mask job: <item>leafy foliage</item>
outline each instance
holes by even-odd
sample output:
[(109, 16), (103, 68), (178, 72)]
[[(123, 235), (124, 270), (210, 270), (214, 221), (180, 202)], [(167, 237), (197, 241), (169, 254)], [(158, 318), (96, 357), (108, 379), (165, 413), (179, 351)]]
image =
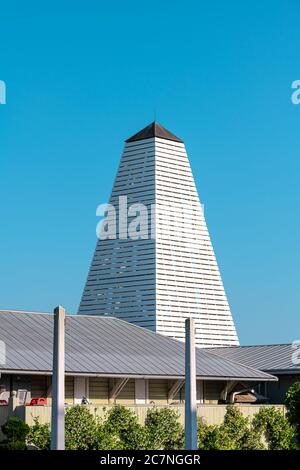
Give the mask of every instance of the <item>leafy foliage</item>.
[(65, 421), (65, 446), (66, 450), (90, 450), (97, 449), (97, 423), (93, 415), (89, 411), (88, 409), (81, 405), (77, 405), (66, 410)]
[(210, 450), (252, 450), (256, 449), (260, 450), (264, 448), (264, 447), (261, 441), (261, 435), (258, 431), (254, 430), (248, 417), (244, 417), (240, 410), (232, 406), (228, 406), (226, 412), (224, 423), (218, 426), (216, 425), (213, 426), (204, 424), (199, 421), (198, 426), (198, 445), (199, 449)]
[(118, 445), (117, 449), (134, 450), (141, 450), (146, 448), (147, 437), (145, 430), (138, 422), (137, 415), (131, 410), (120, 405), (117, 405), (108, 412), (100, 433), (102, 440), (99, 441), (99, 445), (103, 448), (105, 441), (105, 435), (111, 436), (112, 442), (113, 444)]
[(5, 441), (0, 443), (0, 451), (3, 450), (22, 450), (26, 450), (26, 443), (23, 441)]
[(198, 448), (205, 450), (233, 450), (235, 447), (234, 443), (224, 431), (224, 429), (222, 426), (214, 425), (209, 425), (198, 422)]
[(10, 417), (5, 424), (3, 424), (1, 428), (3, 433), (7, 436), (7, 440), (11, 443), (19, 441), (24, 442), (29, 431), (30, 427), (26, 424), (20, 419), (16, 417)]
[(178, 421), (178, 416), (176, 412), (169, 408), (163, 408), (159, 410), (156, 407), (148, 410), (147, 416), (145, 422), (146, 433), (148, 437), (148, 441), (147, 445), (149, 449), (156, 450), (175, 450), (183, 448), (184, 438), (184, 433), (183, 428)]
[(253, 421), (254, 431), (264, 434), (269, 450), (286, 450), (295, 448), (295, 429), (289, 422), (282, 412), (274, 407), (268, 408), (260, 408), (259, 412), (254, 417)]
[(46, 450), (50, 449), (50, 425), (48, 424), (40, 424), (37, 417), (34, 420), (34, 425), (30, 427), (30, 429), (26, 440), (29, 445), (33, 445), (40, 449)]
[(227, 408), (223, 426), (224, 432), (229, 440), (235, 443), (234, 448), (238, 450), (252, 450), (256, 449), (260, 450), (264, 448), (264, 447), (261, 441), (261, 433), (260, 433), (254, 429), (249, 417), (245, 417), (239, 409), (233, 406), (228, 406)]
[(96, 437), (96, 446), (97, 450), (120, 450), (124, 448), (123, 443), (118, 434), (116, 433), (109, 433), (105, 427), (105, 426), (99, 423), (98, 425)]
[(16, 417), (12, 417), (7, 420), (7, 422), (1, 426), (2, 432), (6, 435), (7, 439), (0, 443), (0, 450), (26, 450), (26, 445), (25, 440), (30, 428), (27, 424), (26, 424), (20, 419)]
[[(183, 448), (183, 429), (178, 421), (178, 417), (175, 411), (171, 409), (164, 408), (160, 410), (153, 408), (148, 411), (146, 421), (144, 426), (140, 425), (136, 414), (131, 410), (120, 405), (116, 405), (107, 412), (103, 420), (96, 419), (86, 407), (78, 405), (69, 409), (66, 413), (65, 422), (66, 449), (79, 450), (87, 450), (91, 449), (98, 450), (131, 450), (162, 449), (162, 450)], [(50, 425), (40, 425), (37, 418), (28, 435), (27, 442), (36, 446), (40, 449), (49, 449), (50, 443)]]
[[(108, 410), (102, 419), (94, 417), (86, 406), (78, 405), (67, 410), (65, 420), (66, 449), (79, 450), (171, 450), (182, 449), (184, 444), (184, 432), (175, 410), (171, 408), (149, 408), (144, 426), (139, 423), (138, 418), (133, 411), (123, 406), (118, 405)], [(199, 449), (210, 450), (219, 450), (296, 449), (295, 428), (283, 414), (274, 407), (261, 407), (259, 412), (255, 415), (252, 421), (243, 415), (237, 407), (231, 405), (227, 407), (224, 422), (220, 425), (209, 425), (198, 422), (198, 443)], [(7, 435), (8, 440), (0, 444), (0, 449), (25, 449), (27, 444), (35, 445), (38, 449), (50, 449), (50, 428), (48, 424), (40, 425), (37, 418), (31, 428), (17, 418), (10, 418), (2, 427), (3, 432)], [(292, 422), (297, 414), (298, 387), (289, 396), (288, 415)]]
[(285, 404), (288, 411), (287, 416), (291, 424), (295, 425), (297, 432), (299, 441), (300, 439), (300, 382), (295, 382), (289, 389), (286, 395), (285, 400)]

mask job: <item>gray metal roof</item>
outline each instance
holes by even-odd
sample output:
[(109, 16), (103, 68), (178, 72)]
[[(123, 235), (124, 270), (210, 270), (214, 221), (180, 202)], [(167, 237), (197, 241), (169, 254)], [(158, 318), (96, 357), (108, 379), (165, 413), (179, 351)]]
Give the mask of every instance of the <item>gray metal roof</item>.
[[(275, 344), (271, 345), (265, 345), (243, 346), (219, 348), (210, 348), (209, 351), (219, 355), (221, 357), (236, 361), (251, 367), (255, 367), (261, 370), (270, 372), (271, 373), (296, 373), (300, 374), (300, 361), (297, 365), (293, 359), (293, 354), (296, 355), (296, 349), (292, 347), (292, 344)], [(298, 351), (297, 355), (299, 362), (300, 356)]]
[[(100, 375), (105, 376), (160, 377), (179, 378), (184, 376), (184, 344), (180, 342), (126, 322), (111, 317), (76, 315), (66, 315), (66, 373), (73, 374)], [(0, 339), (6, 343), (6, 364), (0, 366), (0, 371), (5, 372), (52, 373), (53, 314), (9, 311), (0, 311)], [(239, 364), (218, 356), (214, 353), (201, 349), (197, 349), (197, 376), (206, 379), (239, 379), (256, 381), (276, 379), (270, 375), (247, 366)]]

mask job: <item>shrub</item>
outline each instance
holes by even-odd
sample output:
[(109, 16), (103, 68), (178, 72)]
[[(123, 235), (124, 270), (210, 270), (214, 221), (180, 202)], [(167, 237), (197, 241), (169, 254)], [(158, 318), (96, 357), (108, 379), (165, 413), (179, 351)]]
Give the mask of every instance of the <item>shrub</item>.
[[(172, 408), (153, 408), (148, 410), (144, 426), (141, 426), (135, 413), (129, 409), (119, 405), (115, 406), (108, 411), (102, 420), (95, 418), (86, 407), (78, 405), (69, 409), (66, 413), (65, 422), (66, 449), (79, 450), (136, 450), (140, 449), (163, 450), (171, 450), (182, 449), (184, 444), (184, 435), (183, 428), (179, 422), (177, 413)], [(206, 425), (198, 421), (198, 448), (206, 450), (255, 450), (266, 449), (262, 442), (262, 436), (264, 436), (268, 449), (295, 449), (295, 430), (284, 415), (274, 407), (268, 408), (262, 407), (251, 422), (249, 418), (245, 417), (237, 407), (228, 405), (225, 416), (224, 421), (221, 425)], [(50, 442), (50, 426), (39, 424), (37, 418), (34, 424), (30, 429), (27, 435), (26, 443), (35, 445), (40, 449), (48, 449)], [(21, 448), (25, 446), (24, 440), (19, 439), (22, 433), (17, 434), (13, 429), (16, 425), (14, 421), (8, 426), (8, 435), (13, 435), (15, 440), (3, 443), (1, 448), (5, 450), (12, 447)]]
[(65, 446), (66, 450), (91, 450), (97, 448), (97, 424), (95, 419), (88, 409), (81, 405), (77, 405), (66, 410), (65, 421)]
[(240, 410), (232, 405), (226, 406), (226, 413), (224, 418), (224, 422), (223, 426), (226, 431), (227, 435), (232, 439), (236, 440), (238, 442), (243, 438), (246, 431), (248, 431), (250, 424), (249, 418), (244, 416)]
[(4, 442), (1, 442), (0, 445), (0, 451), (3, 450), (26, 450), (26, 443), (23, 441), (8, 441)]
[(235, 449), (235, 444), (229, 437), (225, 432), (224, 427), (216, 425), (209, 425), (201, 423), (199, 419), (198, 424), (198, 448), (202, 450), (231, 450)]
[(118, 434), (116, 433), (112, 433), (108, 432), (104, 425), (98, 422), (98, 424), (96, 436), (96, 446), (97, 450), (120, 450), (124, 448), (123, 444)]
[(5, 424), (3, 424), (1, 428), (3, 433), (7, 436), (8, 443), (21, 442), (25, 443), (25, 440), (30, 428), (27, 424), (26, 424), (20, 419), (16, 417), (10, 417)]
[(46, 450), (50, 449), (50, 425), (48, 424), (40, 424), (37, 417), (34, 420), (34, 425), (30, 427), (29, 434), (28, 432), (27, 438), (27, 442), (28, 444), (36, 446), (38, 449), (42, 450)]
[(233, 406), (228, 406), (225, 413), (224, 424), (211, 426), (198, 422), (198, 445), (199, 449), (210, 450), (259, 450), (264, 448), (264, 447), (261, 441), (261, 433), (253, 429), (249, 418), (243, 416), (240, 410)]
[(147, 448), (154, 450), (174, 450), (183, 448), (184, 436), (183, 428), (178, 421), (178, 415), (173, 409), (167, 408), (163, 408), (159, 410), (156, 407), (148, 410), (147, 416), (145, 422), (145, 427), (148, 438)]
[(300, 382), (295, 382), (289, 389), (286, 395), (285, 400), (285, 404), (287, 408), (288, 412), (287, 413), (287, 417), (292, 425), (295, 425), (297, 432), (299, 440), (300, 438)]
[(224, 432), (230, 442), (231, 441), (233, 443), (233, 447), (238, 450), (262, 450), (264, 447), (261, 441), (261, 432), (253, 427), (249, 417), (245, 417), (240, 410), (232, 405), (226, 407), (226, 412), (223, 426)]
[(264, 434), (269, 450), (286, 450), (295, 448), (295, 431), (293, 427), (289, 422), (282, 412), (274, 407), (266, 408), (262, 407), (253, 419), (253, 424), (255, 432), (260, 432)]
[[(117, 405), (110, 409), (106, 416), (106, 418), (100, 430), (98, 443), (103, 449), (105, 445), (113, 446), (108, 449), (110, 450), (115, 449), (138, 450), (146, 449), (146, 442), (147, 442), (145, 429), (138, 423), (137, 415), (131, 410), (120, 405)], [(110, 436), (109, 440), (104, 436)]]
[[(117, 406), (111, 409), (106, 415), (104, 420), (95, 419), (88, 409), (80, 405), (78, 405), (67, 410), (65, 418), (65, 444), (66, 450), (108, 450), (131, 449), (141, 449), (145, 448), (145, 431), (138, 423), (136, 415), (125, 407)], [(35, 445), (40, 449), (45, 450), (50, 448), (50, 428), (49, 424), (40, 424), (37, 417), (34, 424), (30, 429), (27, 440), (28, 444)]]

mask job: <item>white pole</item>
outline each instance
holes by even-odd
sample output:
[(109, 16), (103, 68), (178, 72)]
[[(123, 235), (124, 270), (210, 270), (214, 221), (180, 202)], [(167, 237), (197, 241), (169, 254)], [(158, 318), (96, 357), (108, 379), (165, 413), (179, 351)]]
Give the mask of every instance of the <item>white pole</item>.
[(65, 377), (65, 343), (65, 310), (60, 305), (54, 309), (54, 329), (53, 352), (53, 364), (52, 387), (52, 406), (51, 429), (51, 450), (64, 450), (65, 446), (64, 425), (64, 411), (65, 389), (64, 383)]
[(185, 450), (198, 450), (197, 439), (197, 416), (196, 393), (196, 361), (195, 338), (195, 333), (194, 320), (191, 318), (185, 320), (185, 331), (186, 335), (185, 342)]

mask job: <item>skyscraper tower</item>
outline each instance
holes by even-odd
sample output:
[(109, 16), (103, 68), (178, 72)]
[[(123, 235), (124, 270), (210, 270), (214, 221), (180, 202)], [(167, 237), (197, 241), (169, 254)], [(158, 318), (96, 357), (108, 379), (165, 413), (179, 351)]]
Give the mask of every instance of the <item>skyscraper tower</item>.
[[(116, 236), (98, 240), (79, 308), (79, 314), (90, 314), (112, 316), (184, 341), (184, 320), (189, 317), (195, 318), (197, 345), (202, 347), (239, 345), (238, 339), (217, 263), (183, 141), (157, 123), (155, 121), (126, 141), (109, 202), (116, 208)], [(143, 215), (139, 234), (130, 228), (130, 222)], [(124, 204), (128, 220), (128, 225), (124, 221)], [(138, 210), (137, 204), (143, 204), (144, 210)], [(107, 216), (108, 222), (113, 215)]]

